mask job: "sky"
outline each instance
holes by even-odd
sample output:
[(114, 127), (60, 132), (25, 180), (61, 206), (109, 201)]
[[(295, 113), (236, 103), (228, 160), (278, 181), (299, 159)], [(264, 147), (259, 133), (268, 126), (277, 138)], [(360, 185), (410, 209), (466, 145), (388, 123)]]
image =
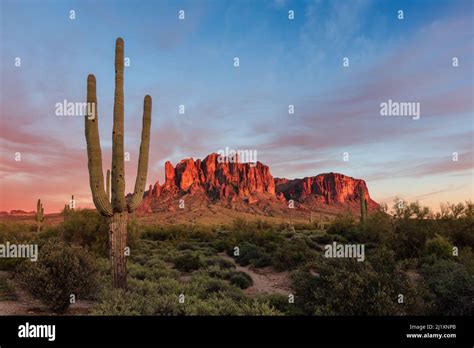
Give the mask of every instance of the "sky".
[[(93, 73), (97, 80), (98, 109), (104, 170), (110, 167), (114, 80), (114, 46), (116, 37), (123, 37), (130, 64), (125, 69), (125, 150), (131, 156), (125, 167), (127, 193), (133, 190), (136, 173), (144, 96), (149, 93), (153, 99), (150, 157), (147, 185), (164, 180), (164, 163), (169, 160), (174, 164), (185, 158), (197, 159), (226, 148), (257, 150), (257, 160), (270, 166), (273, 177), (299, 178), (329, 172), (337, 172), (366, 180), (372, 199), (391, 205), (396, 197), (421, 203), (436, 210), (441, 202), (460, 202), (473, 199), (474, 137), (474, 53), (473, 2), (469, 0), (368, 0), (298, 1), (272, 0), (117, 1), (0, 0), (1, 37), (0, 144), (0, 211), (14, 209), (35, 210), (37, 198), (42, 199), (46, 214), (59, 211), (74, 193), (78, 207), (93, 207), (89, 186), (83, 116), (56, 116), (56, 104), (64, 101), (80, 103), (85, 101), (87, 75)], [(381, 116), (381, 104), (390, 100), (400, 103), (420, 103), (420, 118)], [(179, 113), (180, 104), (185, 106), (184, 114)], [(294, 105), (294, 113), (288, 113), (289, 105)], [(182, 9), (185, 19), (178, 18)]]

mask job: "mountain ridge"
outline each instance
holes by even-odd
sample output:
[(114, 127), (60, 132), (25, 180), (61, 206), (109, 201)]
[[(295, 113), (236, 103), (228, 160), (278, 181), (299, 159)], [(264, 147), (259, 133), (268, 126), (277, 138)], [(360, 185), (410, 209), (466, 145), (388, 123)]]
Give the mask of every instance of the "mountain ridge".
[(138, 214), (145, 214), (186, 209), (186, 203), (191, 203), (191, 210), (197, 201), (211, 209), (212, 205), (218, 205), (232, 209), (266, 215), (280, 215), (285, 213), (290, 205), (299, 210), (311, 210), (336, 212), (347, 209), (355, 211), (360, 207), (360, 188), (362, 187), (369, 211), (377, 209), (380, 205), (371, 198), (365, 181), (338, 173), (329, 172), (299, 179), (273, 178), (269, 167), (258, 161), (254, 163), (236, 163), (216, 153), (211, 153), (203, 159), (186, 158), (178, 162), (174, 167), (170, 161), (165, 162), (165, 180), (162, 185), (157, 180), (144, 194), (144, 198), (138, 210)]

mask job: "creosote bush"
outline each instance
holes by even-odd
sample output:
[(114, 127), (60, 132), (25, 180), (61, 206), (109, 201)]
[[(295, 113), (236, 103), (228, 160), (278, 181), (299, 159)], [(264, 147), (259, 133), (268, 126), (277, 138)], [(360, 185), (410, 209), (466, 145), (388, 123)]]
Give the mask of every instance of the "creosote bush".
[(200, 258), (198, 254), (192, 253), (185, 253), (185, 254), (178, 256), (174, 261), (175, 267), (179, 270), (183, 272), (190, 272), (198, 269), (203, 266), (203, 263)]
[(37, 262), (23, 262), (21, 266), (17, 268), (17, 278), (28, 290), (34, 297), (39, 299), (52, 310), (60, 313), (65, 311), (70, 305), (71, 295), (74, 295), (76, 301), (81, 298), (86, 298), (94, 294), (97, 289), (97, 269), (94, 261), (90, 254), (83, 248), (79, 246), (71, 246), (65, 243), (55, 240), (50, 240), (43, 245), (39, 252), (39, 257)]
[(252, 279), (247, 273), (238, 271), (239, 272), (234, 272), (230, 277), (229, 279), (230, 283), (242, 289), (246, 289), (250, 287), (253, 283)]

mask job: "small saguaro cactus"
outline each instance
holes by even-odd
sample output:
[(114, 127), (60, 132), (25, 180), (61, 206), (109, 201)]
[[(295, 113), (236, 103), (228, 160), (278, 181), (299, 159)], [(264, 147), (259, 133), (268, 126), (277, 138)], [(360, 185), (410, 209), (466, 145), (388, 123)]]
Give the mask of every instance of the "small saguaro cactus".
[[(87, 147), (89, 178), (93, 201), (98, 211), (108, 219), (109, 234), (110, 257), (114, 288), (126, 288), (127, 284), (126, 277), (126, 258), (128, 213), (132, 213), (139, 205), (143, 197), (146, 182), (150, 137), (152, 99), (149, 95), (145, 95), (142, 125), (142, 131), (137, 174), (133, 196), (127, 201), (125, 197), (124, 148), (124, 94), (123, 90), (124, 62), (124, 41), (120, 37), (116, 41), (115, 54), (115, 87), (112, 140), (111, 196), (111, 201), (108, 194), (104, 189), (104, 183), (101, 150), (98, 127), (98, 115), (96, 89), (96, 80), (94, 75), (90, 74), (87, 80), (87, 102), (95, 106), (95, 108), (88, 108), (88, 112), (95, 109), (95, 113), (88, 113), (85, 118), (85, 132)], [(110, 181), (107, 175), (107, 186)]]
[(39, 232), (41, 231), (44, 220), (44, 209), (40, 199), (38, 199), (37, 203), (36, 218), (37, 228), (37, 232)]
[(71, 198), (69, 205), (69, 207), (73, 212), (75, 208), (75, 202), (74, 195), (72, 195)]
[(75, 204), (74, 195), (72, 195), (70, 200), (69, 203), (64, 205), (64, 208), (62, 212), (64, 222), (66, 222), (70, 215), (74, 212), (75, 206)]
[(365, 198), (364, 190), (362, 186), (360, 186), (360, 199), (361, 211), (360, 220), (363, 225), (365, 225), (367, 218), (367, 201)]

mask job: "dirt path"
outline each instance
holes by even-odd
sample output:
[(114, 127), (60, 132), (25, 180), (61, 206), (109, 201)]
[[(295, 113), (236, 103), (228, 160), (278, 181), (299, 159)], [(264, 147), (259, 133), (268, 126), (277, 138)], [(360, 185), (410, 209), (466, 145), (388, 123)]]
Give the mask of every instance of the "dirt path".
[[(8, 283), (11, 287), (15, 294), (17, 299), (14, 301), (0, 301), (0, 316), (19, 315), (57, 315), (45, 307), (40, 301), (33, 298), (28, 292), (23, 289), (10, 277), (8, 272), (0, 271), (0, 277), (5, 277), (8, 279)], [(90, 301), (79, 301), (76, 303), (71, 305), (67, 312), (64, 314), (69, 315), (84, 315), (89, 313), (90, 309), (94, 304)]]
[(222, 258), (231, 262), (236, 266), (236, 270), (247, 273), (252, 279), (253, 285), (245, 290), (246, 293), (251, 295), (255, 294), (272, 293), (277, 293), (286, 295), (291, 292), (288, 272), (276, 272), (269, 267), (261, 268), (256, 268), (238, 265), (233, 258), (224, 253), (217, 254)]

